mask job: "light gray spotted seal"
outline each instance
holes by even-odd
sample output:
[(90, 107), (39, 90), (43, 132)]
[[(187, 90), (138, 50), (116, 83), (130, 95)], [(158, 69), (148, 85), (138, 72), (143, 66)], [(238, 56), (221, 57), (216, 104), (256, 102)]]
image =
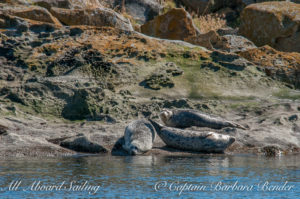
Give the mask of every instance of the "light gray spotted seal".
[(156, 133), (155, 134), (155, 129), (149, 121), (143, 119), (141, 120), (136, 120), (130, 123), (129, 124), (126, 128), (124, 134), (124, 140), (123, 149), (127, 151), (129, 155), (137, 155), (142, 154), (152, 149), (152, 148)]
[(203, 132), (188, 130), (181, 129), (168, 127), (163, 126), (153, 120), (149, 119), (149, 120), (155, 128), (157, 133), (159, 136), (167, 146), (178, 149), (183, 150), (212, 153), (223, 153), (225, 149), (229, 147), (233, 143), (235, 142), (235, 138), (228, 135), (224, 135), (212, 132), (205, 131)]
[(160, 118), (166, 126), (180, 128), (185, 128), (194, 126), (201, 127), (207, 127), (215, 129), (220, 129), (225, 127), (229, 127), (240, 128), (245, 130), (246, 128), (239, 124), (219, 118), (213, 117), (203, 113), (193, 110), (187, 109), (183, 109), (173, 110), (163, 109), (160, 114), (159, 116)]

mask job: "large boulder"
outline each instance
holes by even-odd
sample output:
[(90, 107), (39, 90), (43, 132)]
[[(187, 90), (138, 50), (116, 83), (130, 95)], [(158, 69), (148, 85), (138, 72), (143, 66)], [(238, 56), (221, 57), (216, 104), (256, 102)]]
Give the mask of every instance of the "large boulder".
[(263, 2), (265, 3), (252, 4), (246, 7), (243, 11), (241, 15), (241, 23), (239, 33), (252, 41), (258, 46), (269, 45), (273, 47), (278, 50), (285, 51), (293, 51), (300, 52), (300, 34), (299, 30), (300, 24), (300, 4), (296, 4), (291, 2)]
[(54, 8), (51, 8), (51, 13), (56, 17), (64, 24), (69, 26), (76, 25), (85, 25), (101, 27), (105, 26), (114, 27), (120, 29), (132, 31), (133, 29), (128, 19), (127, 19), (110, 9), (105, 8), (89, 9), (75, 9), (69, 10), (71, 9), (56, 8), (52, 7)]
[(186, 40), (184, 39), (190, 37), (194, 37), (199, 34), (200, 34), (200, 31), (196, 28), (190, 15), (182, 8), (174, 8), (165, 14), (156, 17), (152, 20), (141, 26), (141, 32), (145, 34), (150, 36), (157, 37), (165, 39), (178, 40)]
[(59, 21), (54, 17), (52, 15), (49, 11), (44, 8), (43, 8), (36, 6), (23, 6), (20, 5), (16, 6), (5, 6), (1, 8), (0, 9), (0, 10), (3, 14), (15, 16), (27, 19), (44, 22), (51, 23), (57, 25), (61, 25)]

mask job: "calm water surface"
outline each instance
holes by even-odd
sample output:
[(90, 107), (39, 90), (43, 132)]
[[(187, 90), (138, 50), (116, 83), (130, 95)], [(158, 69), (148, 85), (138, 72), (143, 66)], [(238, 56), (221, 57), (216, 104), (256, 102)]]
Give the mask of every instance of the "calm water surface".
[(182, 156), (144, 156), (128, 157), (106, 156), (92, 156), (57, 158), (35, 159), (29, 158), (0, 160), (0, 198), (256, 198), (300, 198), (300, 156), (287, 156), (272, 158), (245, 155), (199, 155), (190, 157)]

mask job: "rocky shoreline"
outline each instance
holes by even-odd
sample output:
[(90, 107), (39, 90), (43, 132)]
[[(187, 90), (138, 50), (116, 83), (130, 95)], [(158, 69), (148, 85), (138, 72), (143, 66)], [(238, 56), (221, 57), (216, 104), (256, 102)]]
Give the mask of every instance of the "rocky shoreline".
[[(141, 18), (139, 13), (132, 13), (132, 8), (137, 5), (129, 0), (125, 6), (128, 12), (116, 12), (104, 1), (88, 1), (84, 4), (74, 0), (64, 0), (58, 1), (38, 0), (30, 1), (22, 0), (13, 2), (6, 0), (0, 2), (0, 153), (0, 157), (47, 156), (63, 156), (81, 153), (94, 154), (127, 155), (119, 145), (127, 124), (134, 120), (148, 117), (159, 122), (158, 114), (164, 108), (174, 109), (187, 108), (222, 117), (250, 128), (246, 130), (227, 128), (212, 131), (223, 134), (234, 136), (237, 141), (225, 151), (232, 154), (245, 153), (272, 155), (296, 154), (300, 152), (300, 98), (299, 85), (300, 55), (297, 45), (288, 46), (296, 43), (299, 25), (296, 19), (300, 14), (299, 3), (281, 2), (277, 4), (295, 5), (295, 19), (286, 14), (285, 8), (280, 14), (285, 19), (286, 29), (270, 41), (280, 43), (267, 43), (259, 44), (240, 35), (236, 29), (228, 27), (204, 33), (196, 28), (190, 14), (181, 8), (175, 8), (160, 14), (164, 7), (157, 2), (138, 4), (138, 6), (152, 10), (146, 18)], [(196, 153), (181, 151), (169, 148), (157, 136), (152, 150), (145, 154), (187, 155)], [(255, 13), (257, 8), (251, 4), (251, 13)], [(70, 20), (74, 14), (80, 17), (74, 21)], [(206, 129), (193, 127), (190, 129), (202, 131)], [(141, 33), (132, 29), (141, 26)], [(247, 20), (247, 14), (243, 14), (243, 20)], [(131, 23), (135, 18), (136, 24)]]

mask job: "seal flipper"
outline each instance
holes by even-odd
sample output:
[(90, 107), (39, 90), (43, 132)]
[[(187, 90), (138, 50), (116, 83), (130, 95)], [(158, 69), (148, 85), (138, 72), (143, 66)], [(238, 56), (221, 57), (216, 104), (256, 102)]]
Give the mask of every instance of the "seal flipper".
[(231, 127), (239, 128), (245, 130), (250, 129), (248, 128), (247, 128), (237, 123), (231, 122), (229, 123), (233, 126)]

